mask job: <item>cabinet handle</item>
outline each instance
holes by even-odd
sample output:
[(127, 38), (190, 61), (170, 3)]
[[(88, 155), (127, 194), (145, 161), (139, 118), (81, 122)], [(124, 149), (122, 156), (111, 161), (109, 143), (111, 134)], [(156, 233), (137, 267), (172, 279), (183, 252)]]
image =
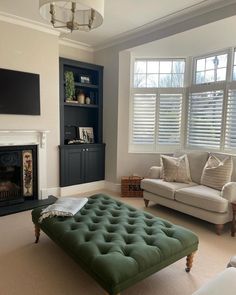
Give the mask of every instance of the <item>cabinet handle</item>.
[(84, 151), (85, 151), (85, 149), (81, 150)]
[(88, 147), (86, 150), (87, 151), (89, 151)]

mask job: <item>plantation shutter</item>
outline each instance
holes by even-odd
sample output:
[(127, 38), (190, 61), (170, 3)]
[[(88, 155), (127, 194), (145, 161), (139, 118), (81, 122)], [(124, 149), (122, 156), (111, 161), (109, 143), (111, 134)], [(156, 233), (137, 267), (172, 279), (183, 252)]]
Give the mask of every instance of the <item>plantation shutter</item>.
[(160, 94), (159, 110), (158, 123), (158, 144), (163, 145), (169, 145), (173, 146), (174, 145), (178, 146), (180, 144), (181, 124), (181, 120), (182, 98), (182, 94)]
[(147, 149), (154, 148), (155, 140), (155, 135), (156, 113), (156, 94), (134, 94), (132, 103), (133, 103), (132, 109), (133, 113), (132, 128), (132, 145), (142, 145), (142, 150), (146, 144)]
[(235, 149), (236, 147), (236, 90), (229, 90), (228, 95), (227, 117), (226, 122), (225, 141), (225, 148), (230, 149)]
[(218, 90), (216, 91), (210, 91), (198, 93), (194, 93), (190, 94), (189, 101), (189, 110), (188, 127), (187, 142), (188, 146), (193, 147), (199, 147), (214, 148), (219, 149), (221, 140), (222, 119), (223, 105), (223, 90)]

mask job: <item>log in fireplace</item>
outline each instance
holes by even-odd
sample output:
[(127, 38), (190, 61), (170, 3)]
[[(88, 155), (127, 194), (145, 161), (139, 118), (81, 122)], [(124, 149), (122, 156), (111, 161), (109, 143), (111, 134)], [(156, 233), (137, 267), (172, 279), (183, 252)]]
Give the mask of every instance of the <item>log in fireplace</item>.
[(8, 146), (0, 147), (0, 206), (6, 206), (38, 198), (38, 190), (37, 167), (37, 145), (28, 146)]

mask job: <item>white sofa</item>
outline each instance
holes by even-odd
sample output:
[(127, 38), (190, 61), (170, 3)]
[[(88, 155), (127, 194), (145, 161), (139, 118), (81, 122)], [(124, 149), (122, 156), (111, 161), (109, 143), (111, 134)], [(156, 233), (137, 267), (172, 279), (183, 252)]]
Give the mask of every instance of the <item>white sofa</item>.
[(221, 294), (228, 295), (235, 295), (236, 291), (236, 268), (232, 267), (225, 270), (219, 274), (213, 279), (206, 284), (197, 291), (192, 294), (193, 295), (223, 295)]
[[(233, 171), (231, 181), (225, 185), (221, 191), (216, 190), (200, 184), (200, 181), (203, 169), (209, 156), (209, 152), (187, 152), (191, 177), (193, 182), (188, 184), (184, 183), (170, 182), (163, 181), (161, 178), (161, 167), (154, 166), (150, 168), (147, 178), (143, 179), (141, 183), (141, 188), (145, 191), (143, 192), (145, 204), (147, 207), (150, 201), (190, 215), (207, 221), (216, 225), (217, 234), (220, 234), (224, 225), (232, 220), (232, 213), (231, 202), (236, 201), (236, 156), (232, 156), (233, 160)], [(214, 153), (218, 158), (224, 158), (227, 154)], [(183, 155), (185, 153), (177, 153), (175, 156)]]

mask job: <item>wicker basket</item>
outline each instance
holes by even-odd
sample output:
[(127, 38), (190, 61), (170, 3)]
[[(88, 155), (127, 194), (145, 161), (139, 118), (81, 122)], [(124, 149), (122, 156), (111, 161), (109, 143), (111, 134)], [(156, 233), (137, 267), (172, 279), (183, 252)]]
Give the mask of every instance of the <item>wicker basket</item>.
[(129, 177), (122, 177), (121, 182), (121, 196), (124, 197), (143, 197), (143, 192), (140, 186), (142, 178), (142, 177), (135, 176), (131, 176)]

